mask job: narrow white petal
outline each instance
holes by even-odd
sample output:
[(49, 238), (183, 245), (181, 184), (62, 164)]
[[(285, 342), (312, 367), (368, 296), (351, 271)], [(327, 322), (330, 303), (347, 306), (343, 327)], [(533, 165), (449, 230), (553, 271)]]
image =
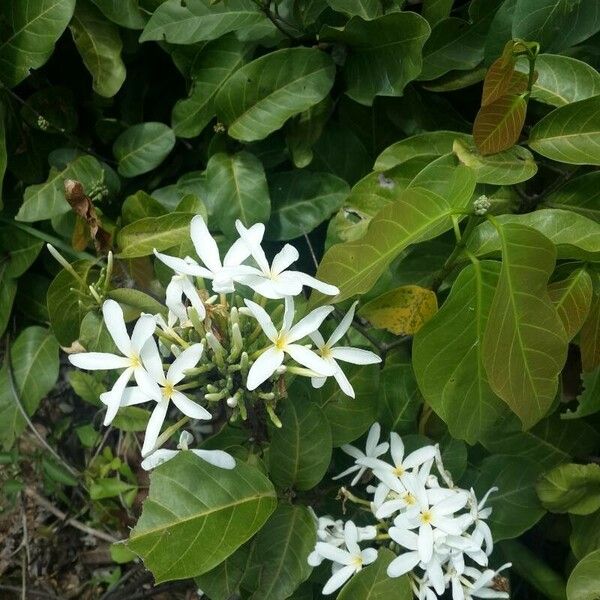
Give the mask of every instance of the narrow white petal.
[(91, 370), (107, 370), (127, 368), (131, 365), (130, 359), (110, 353), (94, 352), (85, 352), (69, 355), (69, 361), (75, 366), (82, 369)]
[(408, 455), (404, 461), (404, 464), (407, 469), (410, 468), (418, 467), (430, 460), (435, 456), (436, 451), (435, 446), (425, 446), (414, 451)]
[(338, 360), (358, 365), (363, 365), (380, 363), (382, 358), (373, 352), (358, 348), (348, 347), (336, 347), (332, 349), (332, 356)]
[(235, 466), (235, 459), (229, 454), (221, 450), (211, 450), (193, 449), (192, 452), (203, 460), (217, 467), (229, 470), (233, 469)]
[(127, 332), (122, 309), (116, 301), (109, 299), (104, 302), (102, 309), (105, 324), (117, 348), (125, 355), (129, 355), (131, 351), (131, 341)]
[(388, 532), (391, 538), (396, 542), (405, 548), (409, 550), (417, 550), (418, 546), (418, 535), (414, 532), (409, 530), (403, 529), (396, 527), (391, 527)]
[(196, 311), (201, 319), (204, 319), (206, 316), (206, 310), (203, 302), (195, 286), (188, 279), (182, 280), (182, 290), (183, 292), (190, 302), (192, 306)]
[(275, 274), (280, 274), (299, 258), (299, 252), (295, 247), (289, 244), (285, 244), (281, 251), (277, 254), (275, 256), (272, 262), (271, 271)]
[(292, 327), (293, 322), (295, 314), (295, 306), (294, 301), (292, 296), (286, 296), (284, 299), (284, 313), (282, 323), (282, 330), (289, 332)]
[[(123, 392), (121, 399), (120, 406), (131, 406), (147, 402), (153, 400), (137, 386), (133, 387), (126, 387)], [(105, 405), (109, 404), (111, 392), (105, 392), (100, 395), (100, 399)]]
[(399, 466), (403, 465), (404, 453), (405, 450), (403, 442), (400, 436), (396, 432), (391, 432), (390, 437), (390, 452), (395, 466)]
[[(250, 256), (250, 247), (243, 239), (239, 239), (234, 242), (225, 256), (223, 262), (223, 266), (235, 266), (239, 265)], [(257, 223), (246, 230), (251, 245), (260, 245), (265, 231), (265, 226), (261, 223)]]
[(355, 393), (353, 387), (348, 379), (342, 369), (338, 367), (333, 375), (343, 393), (352, 398), (355, 398)]
[(218, 248), (216, 242), (210, 233), (203, 219), (200, 215), (196, 215), (191, 221), (190, 232), (191, 238), (197, 254), (205, 265), (213, 272), (217, 271), (222, 267)]
[(318, 389), (322, 387), (325, 383), (327, 379), (326, 377), (312, 377), (311, 379), (311, 383), (313, 387), (313, 388)]
[(366, 442), (366, 454), (370, 456), (372, 455), (379, 442), (381, 434), (381, 428), (380, 424), (376, 422), (370, 427)]
[(185, 415), (195, 419), (209, 420), (212, 419), (211, 413), (206, 409), (195, 402), (179, 391), (174, 391), (171, 397), (171, 399), (177, 408)]
[(271, 279), (273, 292), (281, 295), (282, 297), (287, 296), (296, 296), (302, 293), (302, 285), (300, 281), (291, 274), (291, 272), (285, 272), (278, 275), (273, 279)]
[(462, 530), (459, 519), (451, 519), (447, 517), (435, 515), (432, 520), (432, 524), (437, 528), (448, 534), (457, 536), (462, 534)]
[(332, 593), (341, 587), (356, 571), (355, 567), (351, 566), (345, 566), (332, 575), (326, 583), (323, 588), (322, 593), (324, 595), (328, 595)]
[(451, 496), (445, 499), (436, 504), (434, 508), (436, 515), (442, 515), (444, 516), (452, 514), (463, 508), (466, 504), (468, 500), (468, 496), (464, 493), (456, 492)]
[(144, 457), (150, 453), (154, 448), (164, 422), (169, 405), (169, 401), (165, 399), (157, 403), (151, 415), (147, 425), (142, 451), (142, 456)]
[(317, 348), (322, 349), (325, 345), (325, 341), (322, 335), (319, 331), (315, 331), (309, 334), (310, 338), (316, 346)]
[(352, 563), (353, 559), (349, 552), (336, 547), (331, 544), (318, 541), (315, 547), (316, 551), (324, 557), (331, 561), (339, 564), (348, 565)]
[(106, 426), (110, 424), (116, 415), (121, 404), (123, 394), (127, 384), (130, 379), (134, 369), (129, 368), (122, 372), (109, 393), (110, 395), (106, 400), (107, 411), (103, 423)]
[(358, 545), (358, 534), (356, 526), (353, 522), (349, 520), (345, 523), (344, 532), (344, 539), (348, 550), (351, 554), (356, 555), (360, 555), (360, 549)]
[(311, 350), (303, 346), (296, 344), (289, 344), (285, 347), (285, 351), (298, 363), (312, 370), (321, 375), (327, 376), (332, 375), (336, 372), (335, 366), (334, 366), (328, 361), (320, 357)]
[(183, 259), (166, 255), (154, 250), (154, 255), (162, 262), (179, 275), (187, 275), (201, 277), (211, 276), (211, 272), (199, 265), (190, 259)]
[(337, 326), (329, 338), (328, 343), (331, 346), (335, 345), (346, 333), (350, 327), (352, 323), (354, 317), (355, 309), (359, 301), (355, 301), (350, 308), (346, 314)]
[(378, 553), (376, 549), (372, 548), (368, 548), (361, 551), (361, 556), (363, 560), (363, 565), (368, 565), (374, 562), (378, 558)]
[(273, 324), (271, 319), (264, 309), (259, 305), (250, 300), (244, 300), (245, 304), (250, 310), (255, 318), (258, 322), (266, 336), (273, 342), (277, 341), (278, 334), (277, 330)]
[(187, 310), (182, 300), (183, 290), (183, 280), (182, 276), (174, 275), (165, 290), (165, 303), (171, 313), (173, 313), (178, 319), (182, 321), (187, 319)]
[(423, 524), (419, 527), (418, 542), (418, 554), (421, 560), (426, 563), (430, 561), (433, 553), (433, 528), (428, 524)]
[(259, 229), (252, 231), (252, 228), (247, 229), (238, 219), (235, 224), (241, 239), (247, 246), (253, 258), (256, 262), (263, 273), (268, 274), (269, 272), (269, 265), (265, 254), (260, 244), (262, 237), (258, 238), (257, 234)]
[(140, 316), (134, 327), (131, 338), (131, 344), (133, 351), (139, 354), (143, 346), (154, 333), (156, 326), (156, 320), (154, 316), (147, 314)]
[(165, 378), (162, 364), (162, 360), (155, 339), (151, 337), (142, 348), (140, 354), (140, 358), (146, 370), (155, 382), (162, 384), (165, 382)]
[(400, 577), (415, 568), (420, 561), (418, 553), (414, 551), (404, 553), (393, 560), (388, 566), (387, 571), (387, 575), (392, 578)]
[(284, 352), (274, 347), (270, 347), (260, 355), (252, 365), (249, 372), (247, 382), (247, 389), (251, 391), (255, 389), (270, 377), (283, 362), (284, 358)]
[(300, 282), (305, 286), (315, 289), (320, 292), (324, 294), (334, 296), (340, 294), (339, 289), (335, 286), (321, 281), (305, 273), (292, 271), (288, 271), (288, 273), (298, 277)]
[(291, 328), (289, 332), (289, 341), (292, 342), (298, 341), (318, 329), (329, 314), (334, 310), (333, 306), (323, 306), (312, 311)]
[(134, 377), (137, 384), (144, 393), (152, 399), (159, 402), (162, 398), (162, 392), (156, 381), (149, 374), (146, 370), (141, 367), (134, 369)]
[(175, 450), (163, 449), (158, 449), (147, 457), (141, 462), (141, 466), (144, 470), (148, 471), (164, 463), (173, 458), (177, 455), (179, 451)]
[(170, 366), (167, 373), (167, 380), (173, 385), (175, 385), (181, 381), (185, 376), (185, 371), (193, 368), (196, 366), (202, 355), (204, 347), (202, 343), (196, 343), (184, 350), (175, 360)]

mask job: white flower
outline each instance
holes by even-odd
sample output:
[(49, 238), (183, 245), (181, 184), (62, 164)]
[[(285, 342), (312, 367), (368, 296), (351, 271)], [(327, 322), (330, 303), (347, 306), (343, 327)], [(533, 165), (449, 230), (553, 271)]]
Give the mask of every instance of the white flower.
[(251, 366), (247, 381), (247, 390), (254, 390), (275, 373), (278, 368), (283, 363), (286, 352), (298, 363), (319, 374), (326, 375), (333, 375), (333, 369), (330, 364), (306, 347), (295, 343), (316, 330), (334, 307), (328, 306), (315, 309), (296, 324), (292, 326), (294, 315), (294, 303), (291, 297), (286, 296), (283, 322), (280, 331), (277, 330), (268, 314), (261, 306), (249, 300), (245, 300), (246, 305), (257, 320), (263, 331), (272, 344), (265, 349)]
[[(210, 233), (201, 215), (197, 215), (191, 220), (190, 235), (197, 254), (205, 266), (201, 266), (189, 257), (183, 259), (162, 254), (154, 250), (155, 256), (179, 275), (187, 275), (205, 278), (212, 280), (212, 290), (218, 293), (229, 293), (234, 291), (234, 282), (239, 275), (252, 273), (252, 267), (244, 267), (241, 263), (249, 257), (250, 251), (246, 241), (238, 240), (232, 245), (221, 263), (220, 255), (216, 241)], [(259, 243), (264, 233), (264, 224), (256, 224), (247, 230), (247, 237), (254, 243)]]
[(371, 458), (375, 459), (388, 451), (389, 445), (387, 442), (379, 443), (381, 428), (379, 423), (374, 423), (371, 427), (368, 434), (366, 442), (365, 453), (353, 446), (348, 444), (342, 446), (341, 449), (347, 454), (356, 459), (356, 463), (333, 478), (335, 480), (346, 476), (352, 473), (358, 472), (355, 476), (350, 484), (355, 486), (367, 469), (367, 467), (358, 462), (363, 460), (361, 459)]
[(176, 274), (171, 279), (165, 291), (165, 303), (169, 310), (169, 316), (172, 312), (182, 323), (188, 319), (187, 307), (183, 303), (182, 298), (185, 297), (190, 301), (191, 305), (197, 312), (200, 318), (204, 319), (206, 315), (206, 310), (203, 302), (195, 286), (187, 275), (181, 274)]
[(204, 408), (176, 389), (176, 385), (184, 378), (186, 370), (193, 368), (199, 361), (203, 351), (203, 344), (194, 344), (182, 352), (169, 367), (166, 376), (163, 370), (161, 358), (156, 344), (152, 338), (143, 348), (141, 358), (147, 370), (138, 380), (138, 387), (127, 388), (123, 396), (121, 406), (128, 406), (154, 400), (156, 405), (148, 422), (141, 456), (147, 456), (154, 448), (167, 413), (171, 400), (182, 413), (194, 419), (211, 419), (212, 415)]
[(492, 507), (484, 507), (491, 493), (498, 491), (498, 487), (492, 487), (485, 495), (482, 500), (478, 503), (474, 492), (471, 488), (470, 495), (471, 513), (462, 516), (465, 530), (473, 524), (475, 525), (471, 535), (482, 540), (482, 548), (485, 544), (484, 550), (487, 556), (491, 555), (493, 548), (493, 537), (489, 526), (485, 521), (492, 513)]
[[(317, 330), (309, 335), (317, 347), (318, 352), (324, 359), (332, 364), (336, 369), (333, 375), (343, 392), (354, 399), (355, 396), (353, 388), (337, 362), (337, 360), (353, 364), (360, 365), (372, 364), (381, 362), (381, 358), (376, 354), (370, 351), (346, 346), (338, 347), (334, 345), (346, 334), (352, 323), (356, 306), (358, 302), (355, 302), (333, 332), (327, 342)], [(312, 383), (315, 388), (321, 387), (325, 382), (326, 378), (316, 378), (312, 378)]]
[(69, 360), (76, 367), (89, 370), (101, 370), (124, 369), (114, 385), (111, 391), (106, 393), (105, 398), (107, 409), (104, 421), (104, 426), (110, 424), (118, 411), (125, 387), (133, 374), (139, 385), (146, 373), (140, 357), (143, 348), (155, 331), (156, 325), (155, 317), (148, 315), (142, 315), (135, 324), (131, 337), (128, 335), (122, 310), (118, 303), (113, 300), (106, 300), (103, 305), (102, 310), (106, 326), (115, 344), (123, 356), (111, 353), (97, 352), (89, 352), (70, 355)]
[[(511, 567), (512, 563), (506, 563), (497, 570), (487, 569), (482, 572), (473, 567), (467, 567), (461, 581), (463, 585), (462, 591), (464, 595), (461, 597), (459, 591), (455, 596), (453, 591), (453, 600), (470, 600), (473, 598), (509, 598), (508, 592), (494, 589), (494, 581), (501, 571)], [(472, 581), (467, 580), (468, 576)]]
[(377, 550), (373, 548), (369, 548), (361, 550), (358, 544), (358, 532), (356, 526), (351, 520), (345, 523), (344, 532), (344, 542), (346, 549), (340, 548), (328, 543), (321, 542), (317, 542), (316, 547), (316, 552), (325, 558), (333, 562), (332, 569), (333, 573), (330, 579), (326, 583), (322, 591), (322, 595), (327, 595), (332, 593), (338, 589), (354, 574), (360, 571), (363, 567), (375, 561), (377, 557)]
[(280, 252), (275, 256), (271, 265), (269, 265), (267, 258), (255, 235), (252, 235), (251, 229), (246, 229), (240, 221), (236, 221), (236, 226), (241, 238), (246, 244), (248, 250), (256, 262), (259, 268), (250, 267), (250, 272), (236, 279), (241, 283), (247, 285), (262, 296), (272, 299), (279, 299), (289, 296), (295, 296), (301, 293), (303, 286), (311, 287), (327, 295), (339, 295), (339, 288), (320, 281), (300, 271), (285, 271), (289, 266), (299, 258), (299, 253), (292, 245), (286, 244)]
[(232, 456), (225, 452), (220, 450), (211, 450), (189, 449), (189, 444), (193, 441), (193, 437), (188, 431), (183, 431), (180, 435), (179, 442), (177, 446), (177, 450), (161, 449), (156, 450), (141, 462), (141, 467), (145, 470), (150, 470), (172, 459), (181, 451), (190, 451), (203, 460), (215, 466), (229, 470), (235, 468), (235, 460)]

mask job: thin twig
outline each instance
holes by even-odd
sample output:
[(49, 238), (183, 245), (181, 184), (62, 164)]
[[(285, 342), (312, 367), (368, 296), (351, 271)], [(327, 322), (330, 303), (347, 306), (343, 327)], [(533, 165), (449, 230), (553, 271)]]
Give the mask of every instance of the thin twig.
[(60, 520), (73, 527), (85, 533), (107, 542), (112, 543), (118, 542), (119, 540), (113, 536), (107, 533), (88, 526), (75, 519), (70, 517), (55, 506), (48, 500), (39, 494), (32, 488), (28, 486), (23, 491), (38, 504), (50, 512)]

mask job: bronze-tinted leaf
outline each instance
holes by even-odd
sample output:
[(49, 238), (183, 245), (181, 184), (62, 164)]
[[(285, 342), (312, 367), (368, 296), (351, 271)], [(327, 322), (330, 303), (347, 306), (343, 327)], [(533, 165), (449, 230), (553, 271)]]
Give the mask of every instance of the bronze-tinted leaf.
[(500, 98), (488, 105), (481, 108), (474, 122), (473, 133), (475, 143), (480, 153), (484, 155), (493, 154), (510, 148), (517, 142), (523, 126), (526, 114), (526, 103), (523, 97), (518, 95), (507, 95)]

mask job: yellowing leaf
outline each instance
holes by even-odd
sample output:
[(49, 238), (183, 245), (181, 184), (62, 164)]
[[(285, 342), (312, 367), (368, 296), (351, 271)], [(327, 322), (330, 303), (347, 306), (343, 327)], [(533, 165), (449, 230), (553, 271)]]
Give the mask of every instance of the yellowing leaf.
[(382, 295), (363, 306), (359, 313), (363, 317), (367, 319), (374, 327), (386, 329), (391, 332), (398, 335), (413, 335), (436, 313), (438, 308), (436, 295), (433, 291), (414, 285), (406, 285), (395, 289)]
[(476, 117), (473, 128), (474, 141), (480, 153), (484, 155), (498, 153), (511, 147), (517, 142), (524, 123), (526, 112), (526, 101), (519, 95), (506, 95), (481, 108)]

